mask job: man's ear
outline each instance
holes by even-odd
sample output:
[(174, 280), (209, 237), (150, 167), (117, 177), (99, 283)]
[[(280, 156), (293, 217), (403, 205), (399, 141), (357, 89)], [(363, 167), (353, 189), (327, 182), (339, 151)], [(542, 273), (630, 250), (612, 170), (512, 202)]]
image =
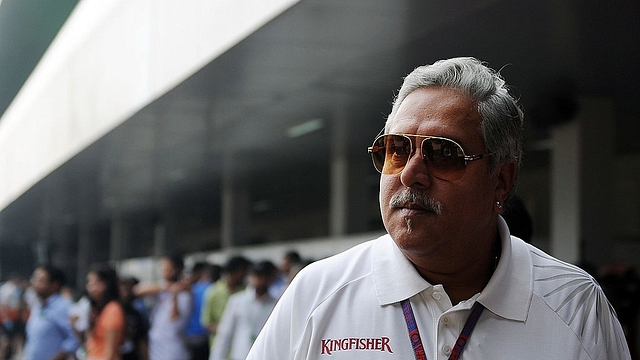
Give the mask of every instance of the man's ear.
[(496, 181), (495, 196), (495, 201), (504, 204), (511, 196), (514, 190), (518, 169), (516, 163), (512, 161), (508, 161), (499, 165), (498, 170), (497, 168), (495, 177)]

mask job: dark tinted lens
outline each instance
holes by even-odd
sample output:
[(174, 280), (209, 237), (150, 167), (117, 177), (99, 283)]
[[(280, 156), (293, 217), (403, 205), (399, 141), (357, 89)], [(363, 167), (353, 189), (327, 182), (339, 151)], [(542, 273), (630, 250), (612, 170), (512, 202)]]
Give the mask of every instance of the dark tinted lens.
[(384, 166), (385, 152), (385, 144), (384, 137), (380, 136), (374, 140), (374, 142), (369, 151), (370, 151), (374, 165), (374, 166), (378, 172), (382, 172)]
[(422, 143), (422, 154), (428, 168), (434, 176), (444, 180), (457, 180), (463, 176), (465, 169), (464, 152), (457, 144), (450, 140), (437, 138), (427, 138)]
[(409, 138), (398, 135), (384, 135), (377, 138), (374, 142), (371, 152), (374, 165), (381, 174), (391, 175), (400, 173), (406, 164), (411, 154), (411, 142)]

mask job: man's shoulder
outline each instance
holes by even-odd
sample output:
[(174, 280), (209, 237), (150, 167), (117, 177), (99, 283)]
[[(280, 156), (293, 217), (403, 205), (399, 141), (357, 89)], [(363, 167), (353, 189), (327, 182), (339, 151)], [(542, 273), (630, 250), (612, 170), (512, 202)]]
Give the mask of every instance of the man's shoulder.
[(208, 297), (215, 296), (215, 295), (220, 293), (226, 289), (226, 285), (222, 279), (211, 284), (206, 288), (205, 292), (205, 296)]
[(336, 276), (342, 276), (346, 273), (351, 274), (356, 273), (361, 274), (370, 271), (371, 259), (371, 255), (374, 249), (377, 240), (371, 240), (361, 243), (339, 253), (314, 262), (310, 264), (301, 270), (296, 277), (301, 276), (316, 276), (323, 277), (335, 275)]
[(46, 306), (50, 308), (54, 309), (57, 311), (59, 311), (63, 309), (69, 309), (72, 303), (73, 302), (69, 299), (59, 294), (55, 294), (50, 297)]
[(58, 322), (63, 321), (67, 321), (70, 313), (71, 307), (72, 302), (68, 299), (59, 295), (55, 295), (48, 299), (45, 305), (39, 301), (37, 301), (37, 306), (35, 303), (32, 311), (38, 311), (36, 312), (44, 311), (48, 314), (44, 319), (49, 319)]
[(199, 295), (203, 295), (212, 284), (213, 283), (209, 282), (200, 281), (193, 284), (192, 288), (192, 292), (195, 294)]
[(533, 274), (534, 294), (568, 324), (577, 323), (580, 318), (586, 322), (591, 315), (609, 313), (611, 310), (608, 302), (600, 286), (591, 275), (579, 267), (558, 259), (536, 248), (531, 248), (530, 252), (533, 266)]
[(248, 287), (243, 290), (234, 293), (229, 296), (226, 304), (225, 309), (236, 309), (233, 311), (240, 311), (244, 312), (251, 303), (255, 301), (255, 289)]
[(248, 290), (246, 289), (241, 291), (231, 294), (228, 298), (226, 305), (227, 308), (233, 307), (235, 303), (243, 301), (244, 298), (248, 297)]
[(0, 285), (0, 301), (5, 301), (13, 295), (17, 288), (12, 282), (5, 282), (4, 284)]
[(287, 291), (292, 291), (301, 296), (311, 296), (318, 300), (335, 293), (339, 289), (344, 288), (368, 278), (372, 273), (372, 261), (376, 246), (375, 245), (377, 240), (371, 240), (357, 245), (340, 253), (312, 263), (305, 267), (296, 275)]
[(544, 304), (539, 310), (546, 312), (551, 311), (566, 324), (579, 339), (587, 352), (591, 354), (602, 353), (615, 354), (624, 354), (626, 347), (622, 330), (616, 318), (616, 314), (605, 295), (601, 287), (591, 275), (579, 267), (557, 259), (531, 246), (531, 255), (533, 266), (533, 280), (535, 297)]
[(600, 287), (591, 275), (584, 270), (577, 266), (561, 260), (554, 257), (537, 248), (530, 246), (530, 254), (533, 267), (533, 277), (535, 289), (544, 291), (543, 296), (550, 297), (548, 292), (544, 292), (546, 290), (551, 291), (556, 290), (556, 292), (563, 288), (573, 285), (580, 285), (579, 288), (595, 288), (600, 289)]

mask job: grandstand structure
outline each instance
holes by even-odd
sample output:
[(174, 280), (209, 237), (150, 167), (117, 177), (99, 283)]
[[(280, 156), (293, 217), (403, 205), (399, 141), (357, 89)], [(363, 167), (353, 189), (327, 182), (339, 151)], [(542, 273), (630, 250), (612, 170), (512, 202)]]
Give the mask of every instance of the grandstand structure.
[(467, 1), (382, 0), (56, 0), (2, 0), (0, 10), (0, 278), (12, 272), (30, 272), (37, 262), (51, 261), (66, 269), (80, 286), (90, 263), (111, 260), (130, 270), (145, 269), (156, 256), (177, 251), (192, 259), (208, 258), (215, 261), (238, 251), (257, 257), (277, 257), (287, 248), (296, 248), (307, 258), (320, 258), (385, 232), (378, 211), (378, 177), (365, 150), (383, 126), (393, 95), (405, 75), (418, 65), (453, 56), (474, 56), (499, 69), (525, 109), (525, 154), (517, 191), (531, 213), (535, 228), (533, 242), (563, 260), (597, 266), (618, 262), (640, 265), (640, 192), (639, 93), (638, 2), (630, 2), (499, 0)]

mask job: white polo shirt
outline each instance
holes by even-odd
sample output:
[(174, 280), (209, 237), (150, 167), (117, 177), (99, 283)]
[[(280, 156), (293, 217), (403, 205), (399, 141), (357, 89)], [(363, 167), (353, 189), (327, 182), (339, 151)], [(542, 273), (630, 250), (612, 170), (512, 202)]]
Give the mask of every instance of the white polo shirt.
[(590, 359), (631, 359), (622, 329), (599, 285), (583, 270), (554, 258), (517, 238), (511, 236), (504, 220), (500, 219), (499, 229), (502, 243), (501, 258), (492, 278), (482, 293), (454, 306), (441, 285), (431, 285), (420, 276), (413, 266), (402, 254), (389, 235), (364, 243), (342, 253), (309, 265), (299, 273), (283, 295), (249, 353), (247, 360), (279, 359), (336, 360), (415, 359), (400, 301), (409, 297), (428, 360), (447, 359), (475, 300), (486, 306), (460, 359)]

